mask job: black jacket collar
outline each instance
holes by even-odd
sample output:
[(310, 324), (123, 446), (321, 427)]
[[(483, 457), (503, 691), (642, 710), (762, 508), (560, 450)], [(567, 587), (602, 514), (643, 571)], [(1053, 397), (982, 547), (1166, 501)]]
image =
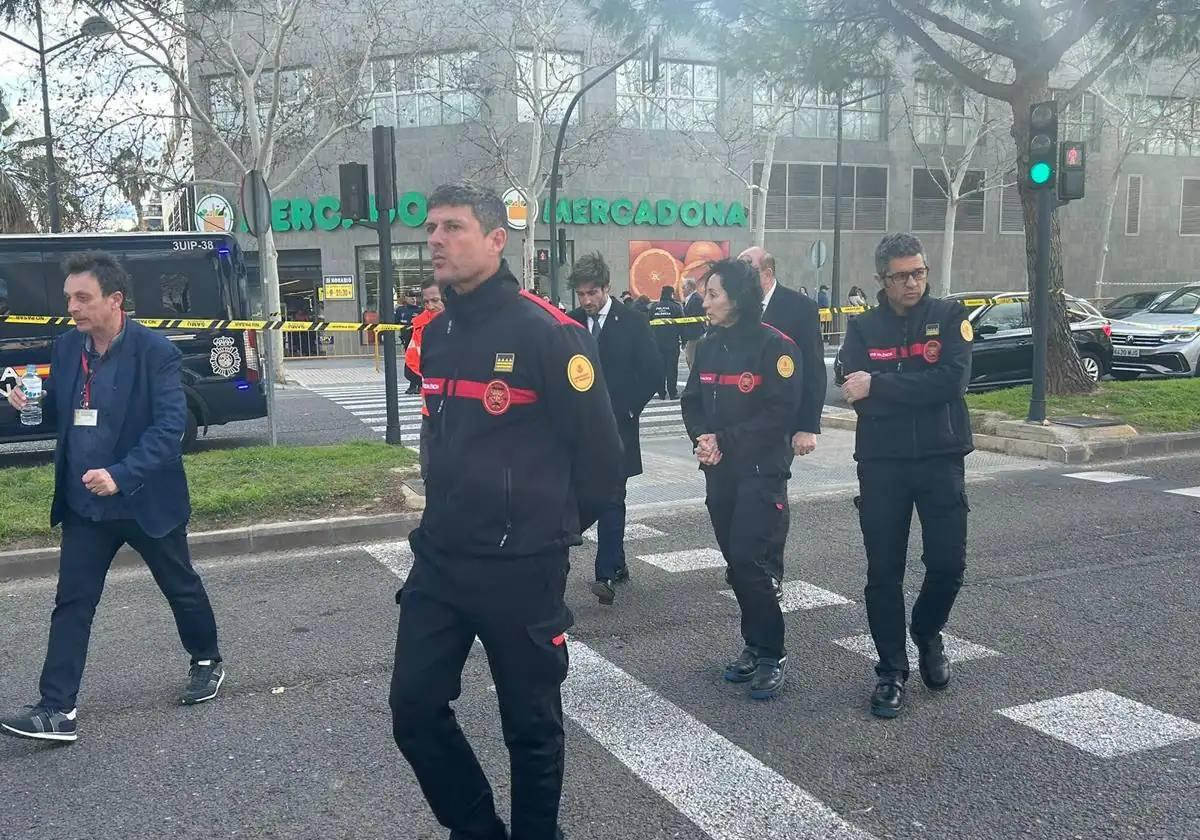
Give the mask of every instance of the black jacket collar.
[(518, 297), (520, 285), (509, 269), (506, 261), (502, 260), (496, 273), (471, 293), (465, 295), (459, 294), (452, 288), (447, 287), (444, 292), (445, 306), (452, 319), (470, 321), (485, 319)]
[(886, 295), (886, 291), (881, 289), (877, 296), (882, 311), (890, 318), (905, 321), (923, 316), (932, 299), (930, 287), (928, 285), (922, 297), (904, 316), (899, 316), (891, 306)]

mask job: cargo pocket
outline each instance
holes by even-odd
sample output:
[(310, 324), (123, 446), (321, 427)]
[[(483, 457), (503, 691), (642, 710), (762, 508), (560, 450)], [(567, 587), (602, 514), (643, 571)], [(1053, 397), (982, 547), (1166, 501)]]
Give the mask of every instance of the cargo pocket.
[(574, 623), (574, 618), (569, 608), (564, 604), (558, 614), (552, 619), (527, 625), (527, 632), (532, 645), (532, 653), (529, 659), (527, 676), (530, 680), (543, 685), (551, 684), (560, 685), (565, 680), (568, 668), (567, 631)]

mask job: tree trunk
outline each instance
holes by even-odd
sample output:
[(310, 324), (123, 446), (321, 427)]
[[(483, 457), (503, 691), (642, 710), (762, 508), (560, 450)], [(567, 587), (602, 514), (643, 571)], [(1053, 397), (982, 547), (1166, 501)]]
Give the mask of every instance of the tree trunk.
[(953, 291), (952, 276), (952, 268), (955, 244), (958, 199), (952, 200), (948, 198), (944, 224), (943, 248), (941, 257), (940, 280), (943, 287), (942, 296), (950, 295)]
[(1102, 235), (1100, 260), (1096, 278), (1095, 291), (1095, 297), (1099, 299), (1104, 297), (1103, 286), (1108, 258), (1110, 251), (1112, 225), (1120, 178), (1120, 171), (1119, 166), (1112, 179), (1112, 183), (1105, 198), (1105, 206), (1102, 215)]
[[(538, 199), (530, 194), (526, 197), (528, 209), (528, 220), (523, 243), (523, 265), (521, 277), (522, 288), (532, 288), (535, 275), (536, 249), (536, 226), (538, 222), (539, 204)], [(550, 259), (554, 259), (554, 243), (551, 243)], [(551, 208), (551, 213), (555, 212), (555, 208)]]
[[(266, 319), (282, 318), (278, 268), (278, 253), (275, 243), (272, 229), (268, 226), (264, 234), (263, 241), (266, 253), (259, 253), (260, 274), (264, 296), (263, 304)], [(280, 384), (286, 384), (284, 365), (284, 352), (283, 331), (270, 329), (267, 333), (267, 340), (270, 345), (275, 381)]]
[[(1064, 283), (1061, 256), (1061, 239), (1057, 213), (1051, 213), (1050, 291), (1047, 359), (1047, 394), (1053, 396), (1091, 392), (1096, 387), (1084, 372), (1069, 326), (1064, 294)], [(1029, 108), (1032, 103), (1048, 98), (1048, 81), (1035, 82), (1018, 80), (1017, 85), (1024, 88), (1024, 96), (1019, 96), (1012, 101), (1013, 117), (1012, 132), (1018, 155), (1018, 180), (1023, 209), (1031, 313), (1036, 310), (1038, 291), (1036, 287), (1037, 229), (1037, 192), (1031, 188), (1023, 174), (1028, 168), (1028, 147), (1030, 135), (1030, 119)]]
[(776, 119), (768, 131), (764, 144), (762, 183), (758, 185), (758, 202), (755, 207), (754, 229), (752, 233), (753, 244), (761, 248), (765, 248), (765, 231), (767, 198), (769, 194), (769, 187), (778, 136), (778, 123)]

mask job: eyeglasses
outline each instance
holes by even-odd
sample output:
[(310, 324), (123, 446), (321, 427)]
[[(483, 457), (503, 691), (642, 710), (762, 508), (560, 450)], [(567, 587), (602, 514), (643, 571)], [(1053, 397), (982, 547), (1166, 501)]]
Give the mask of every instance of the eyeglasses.
[(917, 285), (926, 281), (930, 270), (926, 267), (907, 272), (900, 272), (884, 275), (884, 280), (888, 283), (894, 285), (906, 285), (910, 282)]

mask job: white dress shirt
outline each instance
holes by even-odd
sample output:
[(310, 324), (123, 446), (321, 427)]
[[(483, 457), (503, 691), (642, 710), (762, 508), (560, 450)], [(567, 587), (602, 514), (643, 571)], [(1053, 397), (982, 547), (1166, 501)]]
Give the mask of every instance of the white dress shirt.
[(766, 292), (763, 297), (762, 304), (764, 314), (773, 296), (775, 290), (778, 284), (777, 281), (774, 281), (769, 291)]
[(589, 318), (589, 330), (594, 334), (598, 334), (603, 328), (606, 319), (611, 309), (613, 300), (610, 295), (606, 300), (605, 304), (596, 316)]

